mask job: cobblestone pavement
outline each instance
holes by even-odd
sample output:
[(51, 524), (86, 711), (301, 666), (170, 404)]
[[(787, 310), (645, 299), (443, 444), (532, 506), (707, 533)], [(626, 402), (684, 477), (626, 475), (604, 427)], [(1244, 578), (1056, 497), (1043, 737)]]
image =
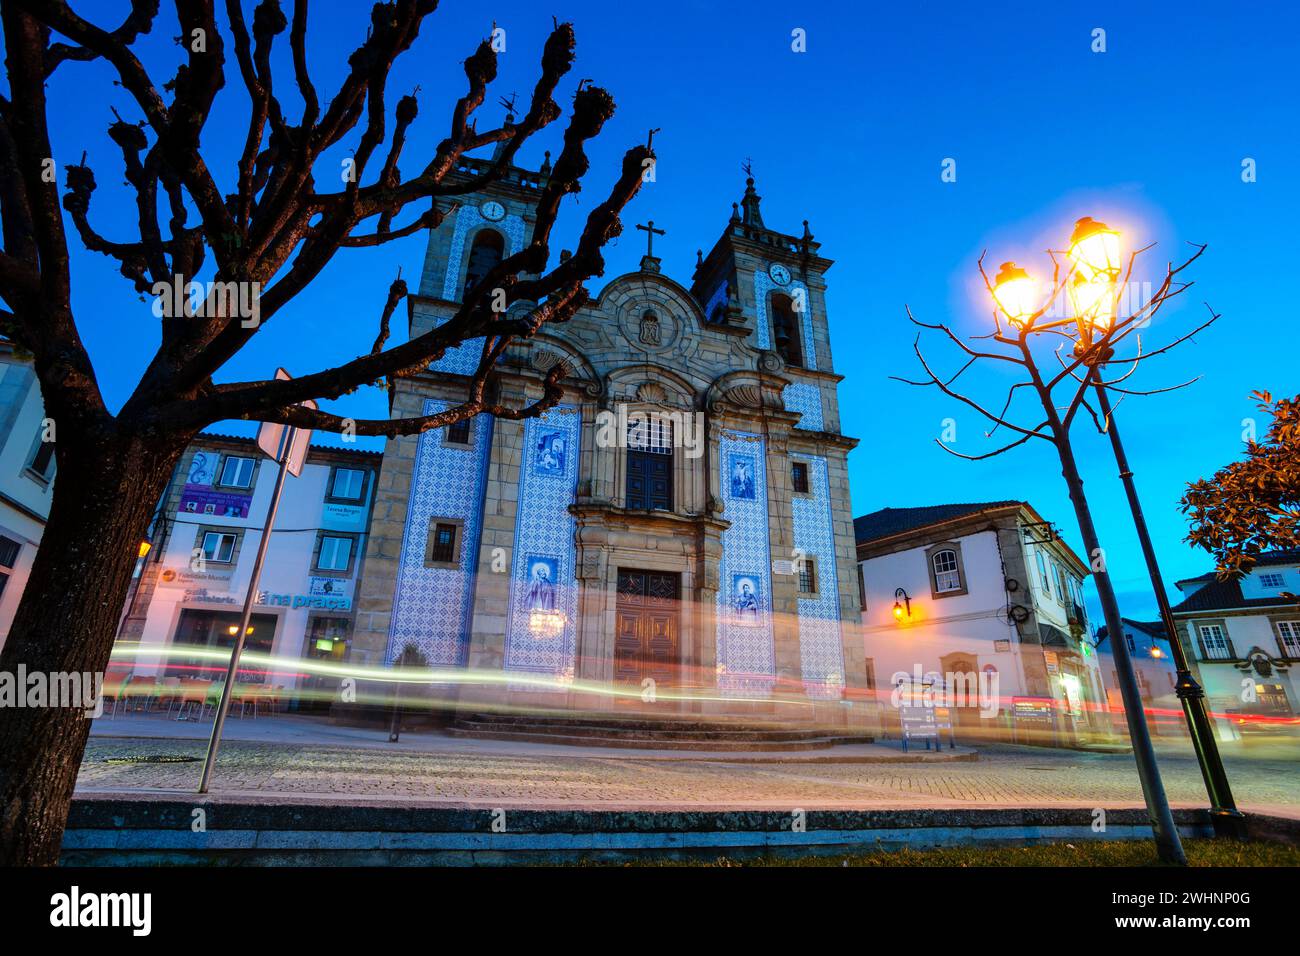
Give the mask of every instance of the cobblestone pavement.
[[(571, 754), (532, 752), (523, 744), (512, 754), (498, 750), (466, 751), (463, 744), (446, 752), (392, 752), (373, 745), (346, 748), (307, 744), (231, 741), (223, 744), (212, 788), (213, 797), (264, 802), (390, 802), (418, 805), (617, 809), (740, 809), (781, 807), (879, 809), (1013, 806), (1115, 808), (1142, 805), (1133, 756), (1021, 747), (983, 747), (978, 762), (933, 764), (752, 764), (591, 756), (574, 747)], [(195, 792), (205, 746), (203, 741), (94, 737), (88, 746), (78, 782), (79, 795), (124, 793), (165, 796)], [(1300, 743), (1258, 749), (1225, 757), (1238, 803), (1243, 809), (1300, 818)], [(1174, 806), (1204, 806), (1205, 794), (1197, 766), (1189, 752), (1161, 754), (1160, 762), (1166, 789)], [(114, 758), (165, 755), (196, 757), (197, 762), (156, 764), (114, 762)]]

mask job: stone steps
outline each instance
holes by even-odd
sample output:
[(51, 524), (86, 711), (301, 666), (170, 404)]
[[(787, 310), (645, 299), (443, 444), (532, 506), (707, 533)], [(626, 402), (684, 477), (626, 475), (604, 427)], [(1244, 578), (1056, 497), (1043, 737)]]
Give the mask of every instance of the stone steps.
[(451, 736), (498, 740), (561, 744), (575, 746), (710, 751), (792, 752), (825, 749), (841, 744), (863, 744), (872, 742), (872, 737), (861, 735), (837, 734), (824, 728), (796, 728), (768, 723), (738, 720), (665, 717), (654, 718), (611, 715), (559, 716), (495, 714), (476, 714), (460, 718), (445, 731)]

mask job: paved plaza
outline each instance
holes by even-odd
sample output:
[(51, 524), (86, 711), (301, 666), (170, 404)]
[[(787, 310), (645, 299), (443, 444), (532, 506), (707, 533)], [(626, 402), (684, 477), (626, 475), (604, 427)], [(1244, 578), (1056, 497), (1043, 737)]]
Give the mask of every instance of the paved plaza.
[[(234, 722), (221, 751), (212, 791), (213, 798), (262, 802), (398, 802), (402, 805), (589, 809), (758, 809), (762, 808), (881, 809), (1002, 807), (1117, 808), (1142, 805), (1133, 756), (1026, 747), (980, 746), (976, 759), (932, 760), (913, 762), (823, 762), (843, 757), (851, 748), (796, 756), (764, 755), (760, 762), (735, 754), (686, 755), (672, 752), (592, 750), (551, 745), (453, 739), (435, 733), (407, 734), (394, 746), (380, 730), (336, 727), (323, 722), (286, 719)], [(132, 717), (96, 723), (78, 781), (78, 796), (130, 795), (168, 797), (195, 792), (208, 726)], [(1300, 818), (1300, 741), (1263, 739), (1225, 744), (1225, 760), (1239, 804), (1244, 810)], [(1195, 760), (1188, 749), (1165, 744), (1159, 757), (1166, 788), (1175, 807), (1204, 806), (1205, 794)], [(902, 757), (895, 741), (856, 751), (862, 756)], [(139, 762), (150, 756), (198, 758), (184, 762)]]

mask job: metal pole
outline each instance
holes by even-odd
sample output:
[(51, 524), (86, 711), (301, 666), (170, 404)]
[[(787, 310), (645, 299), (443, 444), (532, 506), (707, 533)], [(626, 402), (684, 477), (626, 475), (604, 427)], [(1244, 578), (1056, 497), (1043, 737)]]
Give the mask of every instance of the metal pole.
[(261, 571), (267, 550), (287, 472), (286, 463), (296, 430), (293, 426), (285, 429), (277, 461), (278, 471), (259, 545), (252, 569), (241, 617), (210, 739), (198, 793), (207, 793), (211, 776), (229, 707), (240, 656), (242, 652), (256, 594)]
[[(1211, 804), (1211, 818), (1217, 835), (1245, 839), (1245, 817), (1236, 807), (1229, 782), (1218, 748), (1213, 724), (1207, 710), (1204, 691), (1193, 675), (1177, 629), (1134, 481), (1134, 475), (1126, 456), (1105, 387), (1098, 382), (1095, 386), (1101, 412), (1111, 442), (1155, 595), (1162, 623), (1168, 635), (1176, 669), (1176, 693), (1182, 704), (1191, 739)], [(1112, 646), (1123, 638), (1122, 632), (1112, 636)]]
[[(1162, 782), (1145, 717), (1140, 694), (1126, 642), (1121, 640), (1111, 642), (1131, 743), (1159, 857), (1163, 862), (1184, 865), (1187, 861)], [(1053, 437), (1087, 554), (1094, 562), (1102, 552), (1066, 427), (1059, 417), (1051, 397), (1040, 380), (1037, 369), (1033, 368), (1035, 384), (1052, 430)], [(1122, 634), (1122, 618), (1104, 559), (1101, 566), (1094, 568), (1093, 576), (1109, 633)], [(1097, 370), (1089, 368), (1088, 375), (1093, 377)]]

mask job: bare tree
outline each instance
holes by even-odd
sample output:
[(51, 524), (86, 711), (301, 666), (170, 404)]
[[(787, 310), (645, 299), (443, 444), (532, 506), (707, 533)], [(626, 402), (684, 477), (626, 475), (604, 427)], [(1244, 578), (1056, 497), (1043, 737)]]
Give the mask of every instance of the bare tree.
[[(894, 377), (910, 385), (934, 387), (980, 414), (990, 425), (986, 438), (1003, 429), (1016, 437), (991, 451), (975, 455), (964, 455), (935, 440), (946, 453), (969, 460), (982, 460), (1008, 452), (1035, 439), (1047, 441), (1056, 449), (1094, 578), (1113, 649), (1138, 770), (1161, 857), (1168, 862), (1186, 862), (1156, 764), (1127, 645), (1118, 637), (1124, 633), (1119, 608), (1069, 436), (1078, 413), (1085, 410), (1100, 433), (1107, 430), (1111, 412), (1109, 396), (1147, 395), (1183, 387), (1191, 382), (1164, 388), (1137, 390), (1125, 384), (1143, 361), (1164, 354), (1218, 319), (1211, 309), (1209, 319), (1169, 344), (1144, 353), (1140, 332), (1171, 302), (1193, 285), (1179, 275), (1205, 251), (1202, 244), (1181, 265), (1167, 264), (1163, 279), (1145, 303), (1123, 314), (1120, 298), (1130, 287), (1137, 258), (1151, 246), (1134, 251), (1107, 297), (1099, 299), (1100, 313), (1063, 317), (1056, 311), (1070, 280), (1083, 278), (1063, 253), (1048, 250), (1053, 266), (1050, 290), (1037, 307), (1003, 322), (1003, 309), (993, 310), (993, 331), (965, 342), (946, 325), (921, 322), (908, 310), (909, 320), (921, 329), (942, 332), (966, 359), (952, 375), (939, 376), (921, 351), (919, 332), (913, 348), (926, 376), (920, 380)], [(956, 389), (956, 384), (972, 366), (998, 363), (1018, 369), (1021, 377), (1010, 387), (1000, 407), (981, 402)], [(1030, 420), (1015, 422), (1013, 408), (1021, 388), (1038, 400)], [(1060, 368), (1041, 369), (1036, 352), (1055, 341), (1051, 360)], [(982, 255), (978, 267), (987, 290), (997, 303), (996, 287), (984, 268)], [(1133, 339), (1133, 355), (1117, 359), (1116, 348)], [(1089, 402), (1089, 391), (1095, 393), (1098, 409)], [(1117, 369), (1111, 378), (1106, 378), (1106, 367)]]
[[(558, 23), (544, 45), (538, 82), (523, 118), (479, 133), (473, 119), (497, 70), (496, 53), (486, 39), (463, 64), (468, 87), (452, 111), (449, 134), (415, 176), (404, 179), (397, 165), (418, 107), (414, 95), (398, 98), (390, 131), (387, 80), (395, 60), (410, 48), (436, 0), (395, 0), (373, 4), (368, 35), (349, 57), (346, 78), (327, 101), (315, 89), (307, 57), (308, 0), (295, 0), (290, 20), (276, 0), (259, 0), (248, 24), (242, 0), (226, 0), (224, 32), (218, 25), (215, 0), (173, 0), (184, 61), (169, 81), (159, 85), (132, 47), (158, 19), (160, 0), (132, 0), (130, 14), (113, 30), (97, 26), (60, 0), (4, 0), (1, 5), (9, 91), (0, 98), (0, 293), (4, 334), (32, 355), (49, 417), (56, 422), (58, 479), (43, 540), (0, 661), (2, 671), (102, 672), (109, 659), (115, 626), (149, 516), (184, 448), (206, 425), (234, 417), (383, 436), (417, 433), (485, 412), (512, 419), (536, 415), (559, 400), (564, 366), (551, 369), (541, 400), (520, 408), (492, 403), (489, 376), (506, 347), (574, 314), (587, 298), (584, 281), (603, 272), (602, 246), (621, 231), (620, 212), (639, 189), (650, 146), (630, 148), (609, 197), (591, 210), (574, 253), (548, 270), (550, 235), (565, 196), (578, 191), (589, 164), (583, 148), (615, 111), (612, 96), (599, 87), (578, 83), (562, 148), (537, 198), (535, 227), (525, 246), (489, 271), (445, 323), (402, 344), (387, 347), (389, 321), (407, 289), (399, 279), (389, 289), (373, 350), (335, 367), (285, 381), (215, 382), (218, 372), (315, 279), (341, 248), (378, 245), (438, 227), (460, 197), (504, 176), (523, 143), (563, 114), (554, 94), (574, 58), (574, 29)], [(200, 310), (163, 310), (160, 347), (117, 415), (107, 409), (73, 312), (68, 220), (87, 249), (110, 256), (139, 293), (187, 283), (207, 265), (213, 289)], [(54, 864), (89, 725), (76, 708), (8, 710), (0, 724), (0, 863)], [(94, 175), (85, 161), (69, 166), (60, 209), (45, 90), (57, 73), (91, 59), (108, 62), (141, 120), (116, 119), (107, 129), (135, 198), (134, 236), (108, 238), (93, 225)], [(457, 344), (482, 339), (481, 354), (462, 403), (433, 416), (352, 422), (298, 405), (306, 399), (334, 399), (359, 387), (417, 374)], [(226, 76), (228, 48), (250, 102), (239, 162), (224, 182), (205, 162), (200, 140)], [(272, 49), (286, 31), (302, 114), (295, 124), (282, 110), (271, 71)], [(318, 186), (317, 160), (356, 131), (352, 176), (336, 191)], [(260, 288), (258, 321), (252, 323), (223, 288)], [(465, 173), (467, 153), (490, 145), (494, 159)], [(340, 181), (334, 165), (320, 182)]]

